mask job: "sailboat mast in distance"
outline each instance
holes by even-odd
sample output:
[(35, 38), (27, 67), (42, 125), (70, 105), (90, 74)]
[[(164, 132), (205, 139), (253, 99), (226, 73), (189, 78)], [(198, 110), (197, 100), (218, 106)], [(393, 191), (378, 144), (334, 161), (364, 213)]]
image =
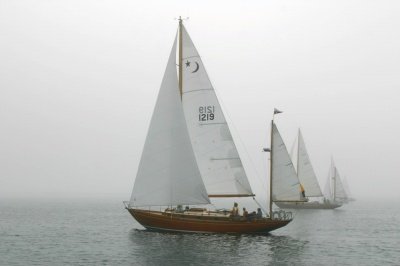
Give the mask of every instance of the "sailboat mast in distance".
[(298, 130), (297, 145), (297, 153), (296, 157), (297, 155), (296, 166), (296, 171), (299, 176), (299, 164), (300, 158), (299, 160), (300, 152), (300, 140), (299, 140), (301, 132), (300, 131), (300, 127)]
[(334, 182), (333, 187), (333, 200), (336, 201), (336, 168), (334, 165), (333, 170), (333, 184)]
[(272, 168), (273, 162), (273, 132), (274, 122), (274, 118), (276, 114), (282, 113), (282, 111), (281, 111), (276, 108), (274, 108), (273, 117), (271, 121), (270, 143), (270, 150), (269, 148), (270, 155), (270, 188), (269, 195), (270, 193), (269, 208), (270, 217), (272, 217), (272, 213), (273, 197), (273, 185), (272, 187), (273, 181), (272, 182), (273, 176), (273, 166)]

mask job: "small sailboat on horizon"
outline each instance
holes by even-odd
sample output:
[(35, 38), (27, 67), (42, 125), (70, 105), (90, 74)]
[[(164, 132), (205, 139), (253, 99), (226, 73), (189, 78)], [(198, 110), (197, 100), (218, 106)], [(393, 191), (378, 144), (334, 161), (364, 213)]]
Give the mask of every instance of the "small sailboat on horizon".
[(338, 170), (336, 166), (335, 165), (333, 158), (331, 158), (331, 166), (330, 166), (327, 180), (324, 192), (326, 201), (332, 204), (336, 204), (340, 206), (341, 206), (345, 203), (348, 203), (348, 196), (345, 190)]
[[(209, 210), (203, 207), (211, 203), (211, 198), (226, 198), (255, 197), (251, 187), (220, 105), (201, 59), (181, 20), (179, 18), (179, 28), (170, 55), (146, 139), (130, 201), (124, 202), (127, 210), (141, 225), (150, 230), (188, 232), (235, 233), (266, 233), (286, 225), (292, 221), (291, 213), (284, 212), (274, 213), (271, 207), (267, 216), (250, 219), (233, 214), (228, 211)], [(176, 63), (176, 49), (178, 45), (178, 62)]]

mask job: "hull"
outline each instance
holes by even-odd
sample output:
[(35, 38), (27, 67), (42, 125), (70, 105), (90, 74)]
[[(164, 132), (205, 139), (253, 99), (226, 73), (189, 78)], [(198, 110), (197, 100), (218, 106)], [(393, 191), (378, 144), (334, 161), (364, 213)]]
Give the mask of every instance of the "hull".
[(333, 203), (328, 202), (324, 203), (314, 202), (275, 202), (275, 203), (279, 208), (286, 209), (334, 209), (342, 206), (342, 204), (337, 202)]
[(284, 220), (264, 218), (247, 221), (242, 218), (234, 219), (228, 215), (220, 215), (212, 212), (192, 213), (180, 213), (164, 212), (135, 209), (128, 208), (128, 210), (133, 217), (143, 226), (148, 230), (165, 231), (186, 232), (209, 233), (231, 233), (254, 234), (263, 234), (287, 225), (292, 219), (288, 219)]

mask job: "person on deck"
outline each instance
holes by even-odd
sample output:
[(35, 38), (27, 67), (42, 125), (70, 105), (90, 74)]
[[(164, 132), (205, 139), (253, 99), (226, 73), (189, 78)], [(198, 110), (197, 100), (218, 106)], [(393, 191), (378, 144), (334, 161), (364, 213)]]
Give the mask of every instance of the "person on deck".
[(181, 205), (177, 205), (177, 207), (176, 211), (180, 213), (183, 212), (183, 206)]
[(238, 203), (236, 203), (235, 201), (234, 206), (231, 213), (232, 216), (239, 216)]
[(261, 219), (262, 217), (262, 213), (261, 208), (258, 208), (257, 211), (257, 216), (256, 214), (257, 219)]
[(255, 219), (256, 219), (257, 215), (255, 211), (252, 212), (247, 215), (247, 220), (252, 221)]
[(300, 186), (301, 193), (304, 199), (306, 196), (305, 195), (305, 191), (303, 186), (302, 185), (301, 183)]
[(243, 217), (247, 219), (248, 217), (248, 212), (245, 207), (244, 209), (243, 207)]

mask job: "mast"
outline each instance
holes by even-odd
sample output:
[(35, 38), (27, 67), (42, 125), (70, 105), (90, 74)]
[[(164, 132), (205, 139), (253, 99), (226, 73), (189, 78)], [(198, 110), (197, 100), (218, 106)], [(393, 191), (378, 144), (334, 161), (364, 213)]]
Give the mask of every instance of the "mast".
[(179, 16), (179, 32), (178, 51), (178, 61), (179, 71), (178, 75), (179, 83), (179, 88), (181, 99), (182, 101), (183, 88), (183, 84), (182, 69), (183, 71), (182, 64), (183, 51), (182, 46), (182, 29), (183, 25), (181, 16)]
[(333, 178), (334, 183), (333, 186), (333, 201), (337, 200), (336, 199), (336, 167), (333, 168), (334, 173)]
[(297, 147), (298, 145), (297, 152), (297, 159), (296, 166), (297, 174), (299, 174), (299, 161), (300, 151), (299, 153), (300, 149), (300, 143), (299, 138), (301, 133), (300, 132), (300, 127), (298, 130), (297, 145), (298, 143)]
[(272, 191), (272, 186), (273, 168), (272, 170), (273, 162), (273, 134), (274, 118), (275, 114), (278, 114), (283, 112), (278, 110), (279, 109), (274, 108), (273, 117), (271, 123), (271, 128), (270, 147), (270, 187), (270, 198), (269, 205), (270, 219), (273, 219), (272, 214), (273, 196), (272, 197), (273, 189)]
[(272, 157), (273, 149), (273, 128), (274, 120), (274, 116), (273, 114), (273, 118), (271, 122), (271, 129), (270, 146), (270, 194), (269, 207), (270, 219), (273, 219), (272, 214), (272, 203), (273, 205), (272, 198), (273, 200), (272, 193), (272, 165), (273, 155)]

